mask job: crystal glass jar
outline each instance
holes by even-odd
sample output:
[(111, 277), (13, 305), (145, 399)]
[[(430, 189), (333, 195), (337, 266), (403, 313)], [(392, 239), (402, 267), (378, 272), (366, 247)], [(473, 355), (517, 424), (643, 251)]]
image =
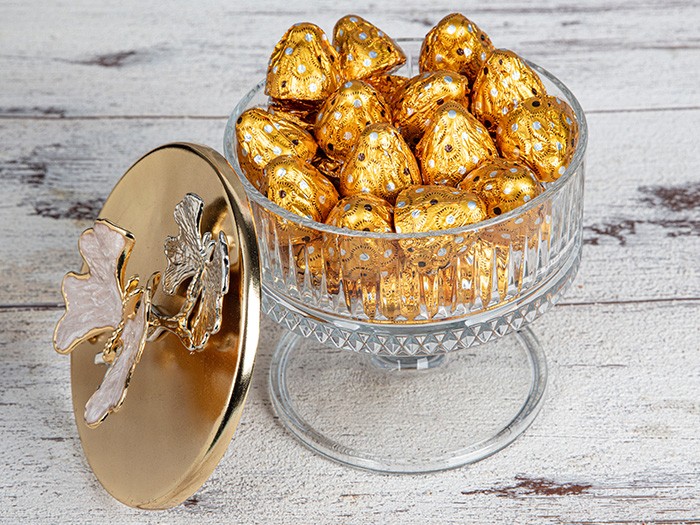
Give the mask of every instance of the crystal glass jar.
[[(267, 106), (263, 80), (235, 106), (225, 130), (224, 152), (247, 192), (257, 232), (262, 271), (263, 311), (290, 331), (278, 343), (270, 370), (271, 399), (282, 422), (309, 447), (331, 458), (357, 467), (390, 472), (422, 472), (458, 466), (486, 457), (513, 441), (533, 420), (542, 402), (546, 381), (545, 357), (528, 325), (554, 305), (576, 276), (581, 254), (584, 166), (587, 135), (585, 116), (576, 98), (559, 80), (539, 66), (529, 63), (539, 74), (550, 94), (564, 99), (574, 109), (580, 132), (577, 150), (565, 173), (527, 204), (501, 216), (466, 227), (415, 234), (369, 233), (338, 228), (300, 217), (272, 203), (247, 180), (237, 159), (235, 125), (241, 113), (252, 106)], [(398, 74), (416, 75), (421, 40), (399, 40), (408, 60)]]

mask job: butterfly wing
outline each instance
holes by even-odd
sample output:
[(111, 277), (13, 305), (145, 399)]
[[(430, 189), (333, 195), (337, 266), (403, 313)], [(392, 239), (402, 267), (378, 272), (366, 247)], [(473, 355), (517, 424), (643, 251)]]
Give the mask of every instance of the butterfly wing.
[(148, 312), (150, 305), (151, 290), (147, 289), (142, 294), (140, 302), (137, 307), (134, 316), (125, 320), (123, 330), (120, 337), (122, 345), (120, 351), (109, 367), (98, 390), (91, 396), (85, 407), (84, 418), (87, 425), (92, 428), (97, 426), (112, 412), (117, 411), (124, 401), (132, 374), (141, 357), (146, 342), (148, 330)]
[(105, 220), (97, 220), (92, 228), (85, 230), (79, 240), (79, 250), (88, 268), (87, 272), (83, 274), (71, 272), (65, 276), (62, 285), (62, 292), (65, 302), (66, 310), (56, 326), (53, 340), (56, 351), (63, 354), (69, 353), (80, 343), (104, 330), (113, 329), (118, 326), (122, 318), (123, 283), (125, 266), (134, 244), (133, 235)]
[(201, 269), (203, 254), (203, 245), (199, 230), (203, 209), (203, 200), (194, 194), (187, 194), (175, 207), (174, 217), (179, 229), (177, 237), (168, 237), (165, 242), (165, 252), (167, 264), (163, 279), (163, 288), (165, 292), (171, 295), (175, 293), (178, 287), (184, 280), (197, 275)]
[(190, 326), (192, 335), (191, 346), (198, 348), (204, 347), (210, 334), (217, 333), (220, 328), (223, 299), (228, 290), (230, 268), (228, 247), (224, 233), (219, 231), (219, 236), (213, 247), (211, 258), (205, 262), (201, 278), (202, 279), (201, 294), (193, 316), (190, 322)]

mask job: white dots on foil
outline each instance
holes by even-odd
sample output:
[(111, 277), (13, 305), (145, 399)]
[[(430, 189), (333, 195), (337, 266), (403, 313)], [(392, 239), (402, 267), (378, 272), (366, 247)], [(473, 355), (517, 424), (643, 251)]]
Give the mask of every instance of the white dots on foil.
[(365, 253), (361, 253), (359, 256), (359, 259), (365, 262), (369, 260), (370, 259), (369, 255)]
[(254, 162), (257, 164), (261, 164), (263, 163), (263, 159), (262, 158), (259, 154), (254, 157)]
[(287, 47), (285, 50), (285, 54), (287, 55), (291, 55), (293, 52), (293, 48), (291, 47)]
[(538, 121), (534, 121), (532, 125), (533, 129), (536, 130), (540, 130), (541, 128), (542, 127), (540, 122)]
[(447, 250), (444, 248), (440, 248), (437, 253), (438, 256), (442, 257), (446, 255), (447, 254)]
[(266, 124), (263, 129), (264, 129), (264, 131), (268, 133), (272, 133), (273, 129), (272, 125)]
[(448, 214), (445, 220), (445, 222), (449, 225), (454, 224), (455, 220), (455, 218), (452, 214)]
[(279, 146), (275, 146), (273, 149), (273, 153), (276, 155), (281, 155), (282, 151), (280, 147)]
[(537, 151), (541, 151), (543, 147), (541, 143), (537, 142), (535, 144), (534, 142), (533, 148)]
[(346, 131), (343, 136), (344, 139), (349, 141), (350, 140), (352, 139), (353, 135), (350, 131)]
[(314, 83), (310, 83), (308, 87), (309, 91), (312, 93), (316, 92), (318, 88), (316, 84)]
[(376, 59), (377, 57), (378, 56), (376, 51), (370, 51), (369, 53), (369, 57), (372, 59)]
[(396, 188), (394, 183), (393, 182), (389, 182), (386, 186), (387, 191), (394, 191)]
[(335, 113), (334, 111), (334, 116), (335, 120), (340, 120), (342, 116), (342, 114), (340, 112), (336, 111)]
[(307, 42), (311, 42), (313, 39), (313, 35), (310, 33), (306, 33), (305, 35), (305, 39)]
[(420, 215), (420, 210), (414, 210), (411, 212), (411, 216), (414, 218), (418, 218)]
[(287, 172), (285, 168), (281, 167), (277, 170), (277, 175), (281, 177), (285, 175)]
[(453, 119), (456, 118), (457, 112), (456, 114), (456, 110), (452, 109), (450, 109), (447, 114), (448, 114), (448, 117)]
[(473, 210), (477, 208), (477, 205), (475, 201), (470, 201), (472, 200), (468, 201), (467, 206), (470, 210)]
[(367, 38), (367, 34), (364, 32), (362, 32), (358, 35), (361, 40), (366, 40)]
[(297, 70), (300, 74), (305, 72), (306, 70), (306, 69), (305, 65), (301, 64), (300, 63), (297, 67)]
[(435, 163), (434, 159), (430, 159), (428, 162), (428, 165), (430, 168), (434, 168), (435, 164)]
[(306, 181), (302, 180), (299, 184), (300, 189), (304, 190), (305, 191), (309, 190), (310, 188), (309, 184)]
[(406, 202), (404, 201), (398, 201), (396, 205), (397, 208), (402, 208), (406, 206)]
[(370, 67), (371, 65), (371, 60), (368, 58), (367, 58), (363, 60), (363, 65), (366, 67)]
[(494, 87), (495, 88), (491, 88), (490, 92), (491, 96), (496, 97), (498, 94), (498, 90)]
[(508, 194), (512, 193), (512, 188), (509, 186), (505, 186), (507, 187), (503, 188), (503, 193), (506, 195), (510, 195)]
[(362, 101), (359, 99), (355, 99), (353, 103), (353, 105), (355, 108), (359, 108), (362, 107)]

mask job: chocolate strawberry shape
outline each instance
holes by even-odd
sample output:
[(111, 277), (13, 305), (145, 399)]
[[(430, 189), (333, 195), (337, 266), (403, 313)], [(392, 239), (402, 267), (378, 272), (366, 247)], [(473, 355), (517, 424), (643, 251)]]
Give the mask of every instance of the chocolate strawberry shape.
[(453, 102), (446, 102), (433, 116), (433, 126), (428, 129), (416, 148), (416, 155), (420, 160), (424, 184), (440, 184), (454, 186), (462, 180), (466, 174), (475, 168), (484, 160), (498, 156), (497, 150), (485, 127), (460, 104)]
[(275, 47), (269, 62), (267, 74), (266, 93), (276, 99), (306, 102), (319, 102), (324, 100), (334, 92), (341, 81), (338, 56), (328, 41), (326, 34), (317, 26), (311, 23), (298, 23), (289, 29)]
[(494, 51), (484, 64), (474, 82), (472, 93), (471, 111), (492, 133), (496, 130), (499, 120), (506, 114), (514, 109), (524, 100), (533, 96), (546, 96), (546, 90), (541, 80), (535, 71), (531, 68), (517, 55), (511, 51), (498, 49)]
[(419, 60), (420, 71), (452, 70), (466, 76), (471, 85), (493, 48), (490, 38), (478, 26), (463, 15), (458, 13), (453, 13), (442, 19), (436, 26), (431, 29), (424, 39)]
[(371, 194), (384, 199), (392, 203), (399, 192), (410, 185), (421, 183), (421, 176), (416, 160), (408, 146), (396, 128), (387, 123), (379, 123), (369, 126), (363, 131), (348, 157), (341, 171), (340, 178), (340, 191), (343, 196), (358, 194)]
[(375, 89), (365, 82), (358, 80), (345, 82), (322, 106), (317, 115), (315, 126), (315, 135), (319, 144), (329, 158), (342, 162), (346, 157), (364, 129), (369, 125), (381, 122), (390, 123), (390, 109)]
[(348, 15), (338, 20), (334, 28), (333, 35), (333, 44), (340, 57), (340, 67), (346, 79), (362, 79), (393, 71), (405, 63), (406, 59), (404, 52), (395, 41), (374, 25), (357, 15)]

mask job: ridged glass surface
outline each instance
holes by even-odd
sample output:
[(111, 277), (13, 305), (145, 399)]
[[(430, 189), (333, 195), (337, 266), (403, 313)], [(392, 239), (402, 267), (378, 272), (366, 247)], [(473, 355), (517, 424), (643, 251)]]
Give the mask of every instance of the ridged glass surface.
[[(249, 107), (267, 105), (262, 82), (248, 93), (234, 110), (227, 125), (224, 145), (225, 153), (248, 192), (257, 231), (263, 275), (263, 311), (294, 332), (352, 350), (387, 355), (431, 355), (473, 346), (522, 328), (545, 312), (567, 288), (576, 273), (580, 256), (584, 169), (583, 160), (588, 133), (581, 108), (571, 93), (545, 70), (531, 64), (539, 73), (550, 94), (561, 97), (573, 107), (580, 125), (579, 148), (567, 172), (530, 203), (498, 218), (469, 227), (429, 234), (380, 234), (343, 230), (300, 218), (271, 203), (249, 183), (242, 172), (236, 156), (235, 123), (239, 115)], [(420, 40), (400, 41), (409, 58), (401, 74), (410, 75), (416, 71)]]

